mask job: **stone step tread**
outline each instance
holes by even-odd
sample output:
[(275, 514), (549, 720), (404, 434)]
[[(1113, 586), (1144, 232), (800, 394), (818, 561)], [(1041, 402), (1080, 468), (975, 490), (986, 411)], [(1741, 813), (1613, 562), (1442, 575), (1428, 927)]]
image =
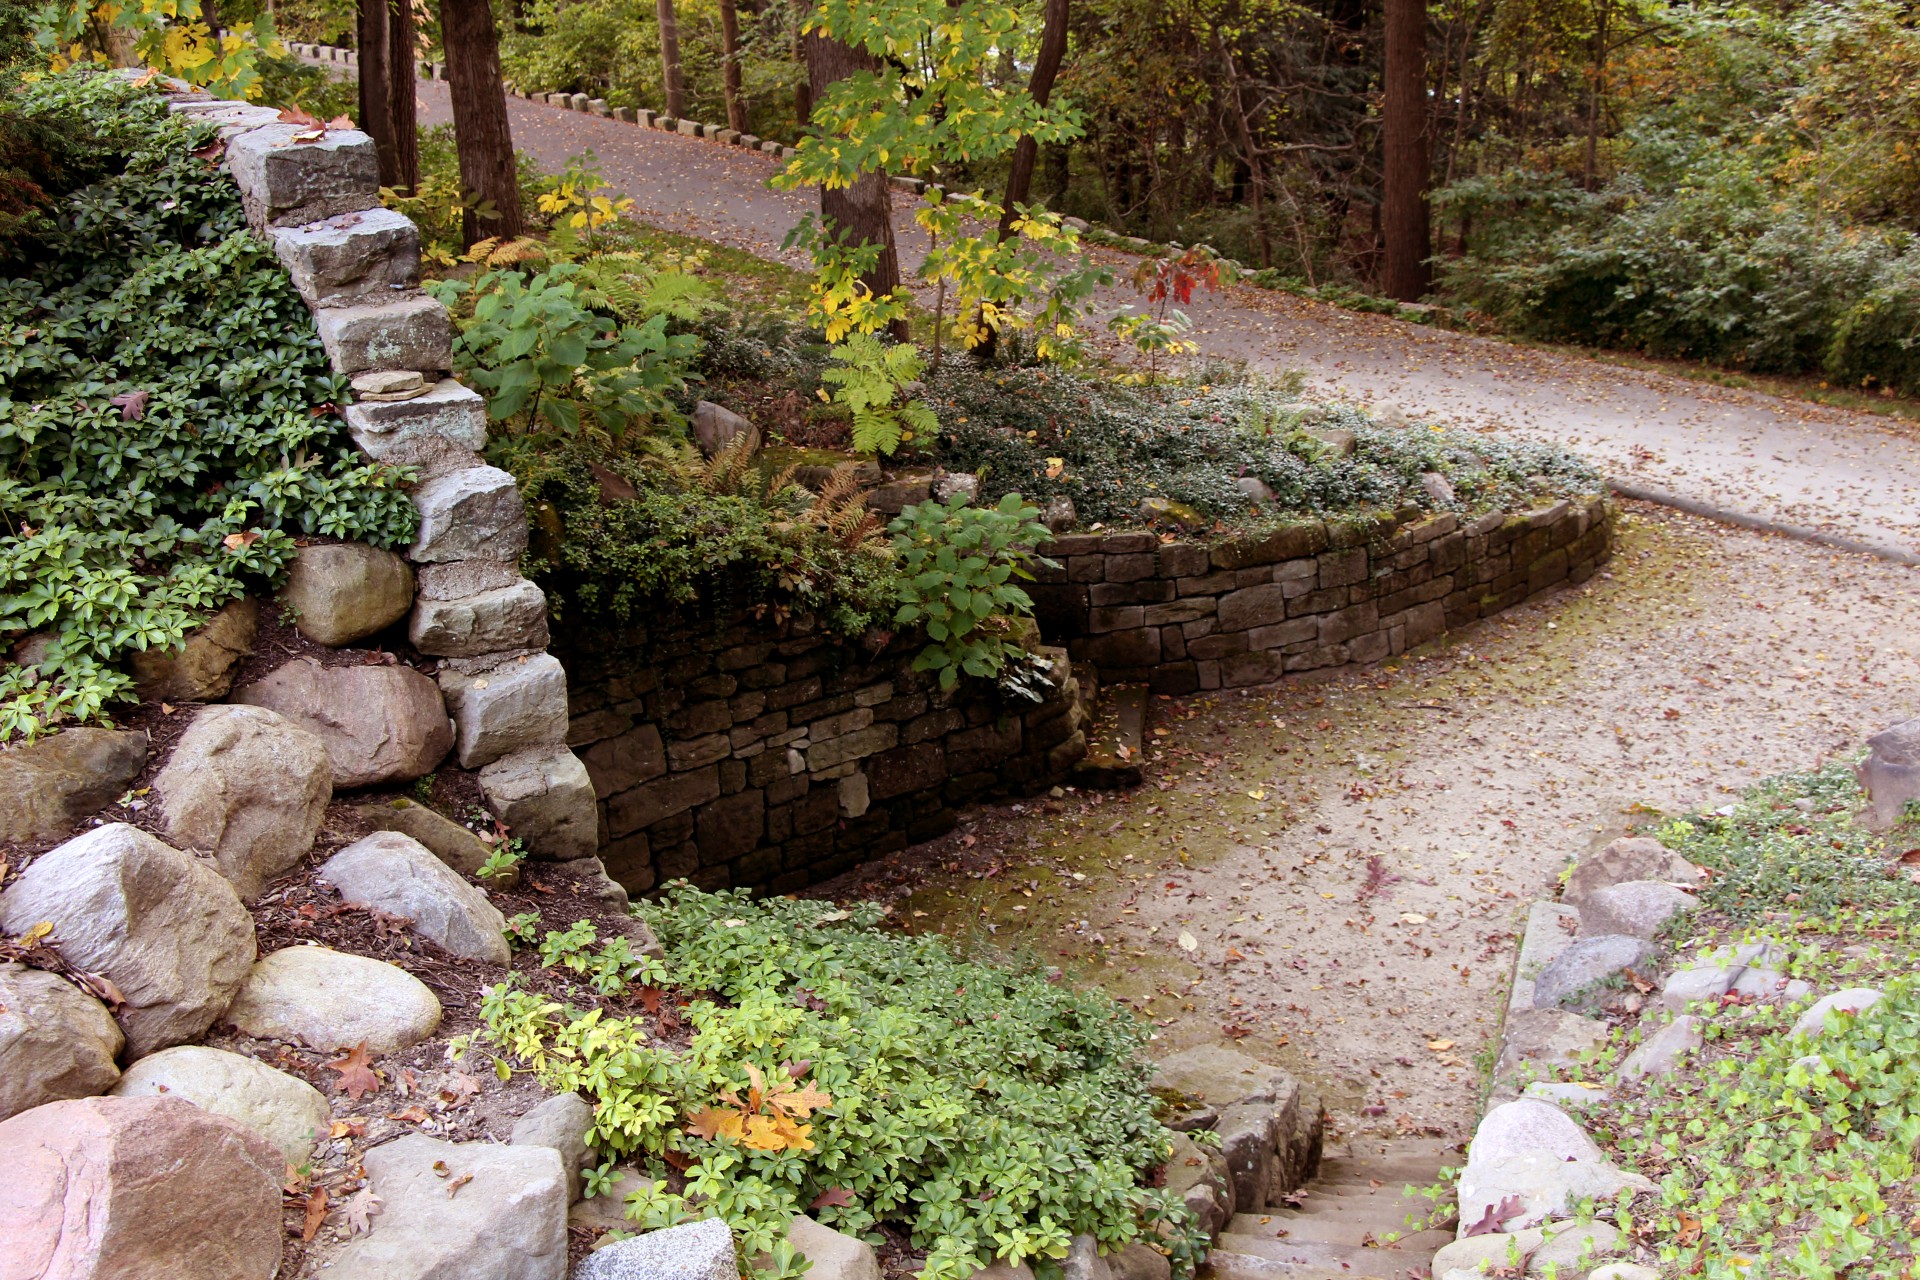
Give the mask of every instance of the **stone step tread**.
[[(1384, 1266), (1391, 1271), (1425, 1266), (1442, 1245), (1450, 1242), (1450, 1237), (1442, 1237), (1428, 1247), (1385, 1247), (1364, 1245), (1360, 1243), (1253, 1236), (1227, 1233), (1217, 1241), (1216, 1248), (1231, 1253), (1262, 1257), (1291, 1265), (1346, 1266), (1360, 1272), (1370, 1266)], [(1441, 1233), (1428, 1233), (1437, 1238)]]
[(1082, 786), (1120, 788), (1138, 785), (1141, 780), (1141, 768), (1151, 703), (1148, 686), (1140, 684), (1110, 686), (1101, 690), (1102, 701), (1096, 713), (1095, 723), (1088, 733), (1088, 752), (1071, 770), (1073, 782)]
[(1319, 1280), (1337, 1275), (1342, 1280), (1407, 1280), (1408, 1271), (1420, 1272), (1430, 1259), (1391, 1250), (1340, 1250), (1328, 1245), (1315, 1250), (1296, 1250), (1286, 1256), (1273, 1256), (1266, 1251), (1250, 1252), (1262, 1242), (1255, 1241), (1244, 1249), (1225, 1240), (1210, 1254), (1205, 1271), (1218, 1280)]
[(1376, 1204), (1325, 1203), (1318, 1207), (1299, 1210), (1270, 1209), (1259, 1214), (1249, 1215), (1257, 1221), (1260, 1217), (1270, 1218), (1276, 1225), (1285, 1226), (1290, 1222), (1333, 1221), (1347, 1221), (1377, 1226), (1386, 1230), (1405, 1230), (1409, 1219), (1422, 1222), (1430, 1221), (1434, 1208), (1423, 1202), (1417, 1205), (1387, 1202)]
[(1455, 1238), (1451, 1231), (1432, 1230), (1414, 1233), (1404, 1224), (1387, 1224), (1336, 1219), (1312, 1220), (1291, 1219), (1262, 1222), (1255, 1215), (1237, 1215), (1225, 1228), (1226, 1233), (1238, 1236), (1299, 1242), (1308, 1241), (1358, 1246), (1364, 1245), (1369, 1238), (1385, 1244), (1381, 1237), (1396, 1235), (1391, 1246), (1409, 1252), (1434, 1252)]

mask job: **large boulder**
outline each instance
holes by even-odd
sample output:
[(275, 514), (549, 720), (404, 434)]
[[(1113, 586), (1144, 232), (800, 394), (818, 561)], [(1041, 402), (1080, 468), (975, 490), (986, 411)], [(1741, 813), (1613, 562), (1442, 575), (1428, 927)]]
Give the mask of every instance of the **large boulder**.
[(0, 964), (0, 1120), (47, 1103), (99, 1094), (111, 1088), (120, 1074), (115, 1063), (125, 1038), (103, 1004), (55, 975), (9, 962)]
[(458, 670), (443, 666), (438, 678), (446, 704), (455, 721), (458, 758), (463, 768), (478, 769), (511, 754), (553, 752), (564, 747), (569, 725), (566, 674), (558, 660), (549, 654), (536, 654), (476, 670)]
[(1829, 1023), (1860, 1014), (1878, 1003), (1882, 998), (1882, 993), (1872, 988), (1853, 988), (1831, 994), (1814, 1003), (1796, 1021), (1790, 1033), (1796, 1036), (1820, 1036), (1829, 1029)]
[(376, 832), (342, 849), (319, 868), (319, 876), (338, 890), (345, 901), (411, 919), (413, 932), (461, 958), (505, 966), (512, 956), (504, 935), (505, 919), (481, 889), (469, 884), (417, 841), (398, 832)]
[(1524, 1098), (1493, 1107), (1480, 1122), (1458, 1185), (1459, 1220), (1463, 1234), (1486, 1217), (1488, 1210), (1518, 1198), (1520, 1212), (1502, 1221), (1505, 1231), (1516, 1232), (1564, 1215), (1582, 1198), (1609, 1199), (1624, 1189), (1651, 1191), (1655, 1184), (1637, 1173), (1626, 1172), (1611, 1164), (1581, 1127), (1557, 1107), (1536, 1099)]
[(1581, 859), (1574, 868), (1562, 890), (1563, 901), (1581, 907), (1594, 892), (1617, 885), (1637, 881), (1658, 881), (1695, 887), (1704, 879), (1701, 870), (1654, 839), (1645, 837), (1627, 837), (1613, 841), (1600, 851)]
[(1645, 880), (1626, 882), (1593, 891), (1582, 902), (1580, 932), (1583, 937), (1614, 935), (1651, 939), (1676, 915), (1693, 911), (1698, 904), (1691, 894), (1662, 881)]
[(368, 665), (325, 667), (312, 658), (298, 658), (282, 665), (261, 680), (236, 690), (234, 702), (266, 708), (321, 741), (330, 764), (333, 789), (344, 790), (410, 781), (435, 770), (453, 747), (452, 727), (435, 681), (413, 669), (402, 665)]
[(374, 635), (406, 617), (412, 605), (415, 588), (413, 572), (403, 557), (359, 542), (308, 546), (300, 551), (291, 567), (279, 600), (292, 611), (299, 632), (316, 643), (332, 647), (343, 647)]
[(291, 869), (312, 846), (332, 795), (331, 768), (325, 746), (319, 738), (264, 707), (230, 705), (203, 708), (181, 737), (153, 785), (168, 836), (182, 846), (210, 854), (216, 867), (246, 900), (254, 899), (269, 881)]
[(385, 962), (316, 946), (294, 946), (270, 954), (256, 963), (223, 1019), (247, 1035), (296, 1043), (320, 1050), (346, 1049), (364, 1043), (371, 1053), (392, 1053), (432, 1036), (439, 1023), (442, 1008), (432, 991), (405, 971)]
[(731, 1230), (723, 1219), (710, 1218), (632, 1237), (590, 1253), (573, 1272), (573, 1280), (737, 1280), (740, 1272)]
[(825, 1226), (804, 1215), (796, 1215), (788, 1226), (787, 1241), (811, 1264), (806, 1274), (816, 1280), (881, 1280), (881, 1270), (873, 1247), (861, 1239)]
[(1615, 978), (1630, 969), (1640, 972), (1648, 971), (1658, 959), (1659, 949), (1649, 940), (1621, 935), (1582, 938), (1566, 948), (1534, 978), (1533, 1000), (1536, 1008), (1561, 1007), (1573, 1002), (1596, 986)]
[(62, 835), (122, 795), (146, 763), (148, 741), (143, 733), (92, 728), (70, 728), (30, 743), (17, 743), (0, 750), (0, 840), (25, 843)]
[(697, 445), (708, 458), (714, 457), (742, 436), (757, 439), (757, 431), (749, 420), (719, 404), (704, 400), (696, 400), (692, 419), (692, 434)]
[(345, 1247), (327, 1273), (331, 1280), (447, 1280), (452, 1277), (484, 1277), (488, 1280), (563, 1280), (567, 1259), (567, 1190), (562, 1158), (552, 1149), (477, 1143), (456, 1144), (413, 1134), (369, 1151), (363, 1163), (382, 1207), (369, 1234)]
[(131, 1066), (110, 1092), (119, 1097), (171, 1096), (189, 1101), (209, 1112), (232, 1121), (275, 1146), (287, 1165), (300, 1166), (307, 1162), (316, 1140), (326, 1134), (332, 1117), (325, 1097), (305, 1081), (250, 1057), (206, 1046), (176, 1046), (147, 1056)]
[(0, 1275), (41, 1280), (271, 1280), (280, 1265), (282, 1237), (281, 1181), (284, 1169), (280, 1151), (253, 1134), (182, 1099), (156, 1097), (71, 1100), (47, 1104), (0, 1124), (0, 1240), (6, 1244)]
[(0, 897), (0, 931), (19, 935), (44, 920), (54, 925), (49, 941), (70, 964), (110, 980), (123, 1000), (118, 1016), (130, 1061), (171, 1045), (198, 1039), (229, 1004), (245, 980), (256, 956), (253, 920), (228, 881), (192, 857), (127, 824), (109, 824), (69, 841), (39, 858)]
[(576, 1093), (568, 1092), (549, 1098), (522, 1115), (512, 1128), (510, 1140), (513, 1145), (545, 1147), (556, 1151), (561, 1157), (567, 1178), (570, 1202), (580, 1200), (583, 1189), (582, 1171), (593, 1161), (594, 1153), (587, 1142), (594, 1125), (594, 1109)]
[(1890, 827), (1900, 819), (1907, 804), (1920, 798), (1920, 717), (1896, 725), (1868, 739), (1869, 754), (1857, 765), (1857, 780), (1869, 799), (1868, 820), (1875, 827)]
[(372, 829), (400, 832), (417, 841), (450, 867), (464, 875), (475, 875), (493, 850), (472, 831), (429, 807), (405, 798), (367, 802), (354, 811)]
[(235, 666), (251, 652), (258, 629), (258, 603), (249, 596), (227, 604), (204, 624), (190, 633), (179, 650), (150, 649), (134, 653), (129, 663), (141, 698), (148, 701), (177, 702), (209, 702), (224, 697), (231, 688)]

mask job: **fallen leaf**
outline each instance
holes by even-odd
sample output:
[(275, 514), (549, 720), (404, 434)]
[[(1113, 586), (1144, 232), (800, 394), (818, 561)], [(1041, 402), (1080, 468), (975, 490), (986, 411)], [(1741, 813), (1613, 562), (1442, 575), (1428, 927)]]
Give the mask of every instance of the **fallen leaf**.
[(326, 129), (350, 130), (356, 127), (353, 120), (345, 114), (341, 114), (326, 122)]
[(325, 127), (317, 117), (298, 107), (288, 107), (280, 110), (278, 114), (279, 121), (285, 123), (323, 128)]
[(256, 530), (230, 534), (223, 538), (222, 543), (227, 549), (236, 551), (241, 550), (252, 545), (259, 540), (262, 535)]
[(301, 1232), (302, 1242), (311, 1242), (326, 1217), (328, 1209), (328, 1192), (323, 1186), (314, 1189), (307, 1198)]
[(344, 1207), (350, 1235), (366, 1234), (370, 1230), (370, 1218), (379, 1214), (382, 1201), (366, 1186), (345, 1202)]
[(825, 1190), (810, 1203), (810, 1209), (818, 1209), (826, 1207), (851, 1207), (855, 1202), (854, 1194), (848, 1189), (835, 1186)]
[(1249, 797), (1257, 801), (1265, 799), (1265, 793), (1263, 789), (1255, 789), (1245, 792)]
[(110, 403), (121, 409), (123, 421), (143, 421), (145, 408), (150, 398), (150, 393), (144, 390), (137, 390), (110, 398)]
[(449, 1199), (453, 1198), (457, 1191), (472, 1181), (474, 1176), (470, 1173), (461, 1175), (448, 1182), (447, 1193)]
[(371, 1067), (366, 1045), (364, 1040), (341, 1058), (325, 1064), (325, 1068), (339, 1073), (339, 1086), (352, 1100), (357, 1101), (368, 1093), (377, 1092), (381, 1086), (381, 1076)]
[(1511, 1195), (1488, 1207), (1480, 1219), (1468, 1226), (1462, 1236), (1468, 1237), (1499, 1232), (1504, 1224), (1511, 1219), (1523, 1215), (1525, 1211), (1523, 1198), (1518, 1195)]
[(1455, 1042), (1449, 1039), (1438, 1039), (1427, 1042), (1427, 1047), (1436, 1052), (1443, 1052), (1450, 1050), (1454, 1047)]
[(430, 1118), (427, 1112), (421, 1107), (417, 1105), (396, 1113), (390, 1113), (387, 1118), (393, 1120), (407, 1122), (418, 1125), (425, 1124)]
[(441, 1099), (452, 1107), (462, 1105), (480, 1092), (480, 1082), (472, 1076), (462, 1072), (453, 1072), (449, 1078), (447, 1084), (439, 1092)]
[(345, 1137), (359, 1137), (364, 1136), (365, 1130), (364, 1122), (353, 1120), (334, 1120), (330, 1126), (328, 1135), (332, 1139), (339, 1139)]
[(1190, 953), (1196, 951), (1198, 946), (1197, 940), (1189, 931), (1183, 930), (1178, 934), (1177, 943), (1181, 949)]

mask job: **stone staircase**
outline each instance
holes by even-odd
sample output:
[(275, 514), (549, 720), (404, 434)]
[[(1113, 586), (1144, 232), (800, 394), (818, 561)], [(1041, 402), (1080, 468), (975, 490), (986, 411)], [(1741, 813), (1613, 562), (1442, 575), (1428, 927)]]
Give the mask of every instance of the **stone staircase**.
[[(1451, 1196), (1436, 1202), (1408, 1193), (1408, 1188), (1433, 1185), (1443, 1167), (1461, 1160), (1446, 1144), (1435, 1140), (1391, 1140), (1356, 1138), (1325, 1153), (1316, 1177), (1285, 1204), (1250, 1213), (1236, 1213), (1219, 1237), (1201, 1277), (1217, 1280), (1426, 1280), (1434, 1253), (1453, 1240)], [(1416, 1232), (1409, 1218), (1431, 1226)], [(1445, 1215), (1439, 1223), (1430, 1223), (1435, 1214)]]

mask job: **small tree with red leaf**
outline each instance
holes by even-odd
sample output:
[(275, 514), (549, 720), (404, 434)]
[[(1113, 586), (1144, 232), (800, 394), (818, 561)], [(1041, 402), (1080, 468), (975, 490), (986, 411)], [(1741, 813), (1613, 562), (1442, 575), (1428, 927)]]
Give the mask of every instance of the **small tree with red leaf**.
[(1223, 281), (1221, 262), (1207, 246), (1194, 246), (1183, 251), (1178, 257), (1143, 258), (1132, 279), (1146, 297), (1146, 310), (1121, 312), (1109, 320), (1109, 329), (1147, 357), (1147, 369), (1140, 379), (1150, 384), (1156, 379), (1160, 355), (1175, 356), (1197, 353), (1199, 345), (1185, 336), (1192, 331), (1192, 320), (1179, 308), (1189, 305), (1196, 289), (1217, 290)]

